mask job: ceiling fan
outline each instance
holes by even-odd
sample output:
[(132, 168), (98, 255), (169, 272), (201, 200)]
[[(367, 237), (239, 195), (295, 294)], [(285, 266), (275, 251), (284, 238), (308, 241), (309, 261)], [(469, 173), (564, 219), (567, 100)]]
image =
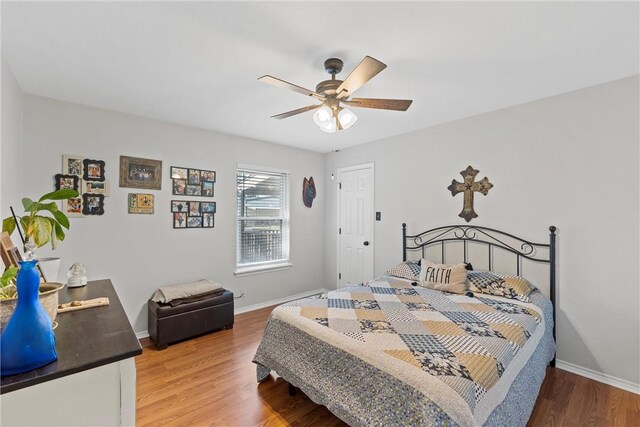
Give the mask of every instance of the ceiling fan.
[(281, 88), (288, 89), (312, 97), (322, 103), (311, 105), (287, 112), (272, 116), (276, 119), (284, 119), (308, 111), (317, 110), (313, 117), (314, 121), (324, 132), (331, 133), (351, 127), (357, 121), (357, 116), (345, 106), (351, 107), (379, 109), (401, 111), (407, 111), (413, 100), (364, 98), (350, 98), (354, 92), (387, 67), (385, 64), (367, 55), (349, 75), (344, 81), (336, 79), (336, 75), (342, 71), (343, 61), (337, 58), (329, 58), (323, 63), (327, 73), (331, 74), (331, 79), (318, 83), (314, 91), (293, 84), (269, 75), (262, 76), (257, 80)]

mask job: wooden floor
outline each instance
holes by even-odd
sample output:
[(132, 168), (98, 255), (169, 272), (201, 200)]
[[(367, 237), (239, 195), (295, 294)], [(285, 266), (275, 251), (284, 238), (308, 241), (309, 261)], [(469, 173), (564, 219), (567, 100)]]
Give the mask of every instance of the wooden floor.
[[(153, 347), (145, 347), (142, 355), (136, 358), (137, 372), (137, 426), (206, 426), (280, 426), (284, 425), (307, 426), (345, 426), (342, 422), (326, 409), (313, 403), (301, 391), (294, 397), (289, 397), (287, 384), (280, 378), (268, 380), (260, 384), (256, 383), (255, 366), (251, 361), (260, 340), (271, 307), (236, 316), (235, 329), (218, 332), (170, 346), (167, 350), (158, 351)], [(529, 426), (640, 426), (640, 396), (618, 389), (557, 369), (549, 368), (529, 424)]]

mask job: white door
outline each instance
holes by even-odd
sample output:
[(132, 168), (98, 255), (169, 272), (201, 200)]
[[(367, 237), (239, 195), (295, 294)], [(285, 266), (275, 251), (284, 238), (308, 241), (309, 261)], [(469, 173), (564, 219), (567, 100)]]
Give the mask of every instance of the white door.
[(374, 276), (373, 249), (374, 245), (373, 238), (374, 213), (373, 196), (374, 171), (373, 164), (338, 169), (338, 234), (338, 286), (340, 287), (372, 280)]

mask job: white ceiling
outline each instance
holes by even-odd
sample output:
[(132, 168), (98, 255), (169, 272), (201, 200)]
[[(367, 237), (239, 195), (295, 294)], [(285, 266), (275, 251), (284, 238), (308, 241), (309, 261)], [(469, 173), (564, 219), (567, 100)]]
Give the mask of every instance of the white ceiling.
[[(484, 3), (401, 3), (389, 2), (224, 3), (136, 2), (2, 3), (2, 50), (24, 92), (322, 152), (359, 144), (448, 121), (514, 105), (639, 73), (638, 3)], [(310, 98), (260, 83), (255, 79), (266, 73), (308, 88), (327, 78), (322, 61), (333, 56), (344, 59), (346, 69), (339, 77), (344, 78), (366, 54), (385, 62), (389, 67), (356, 93), (358, 97), (410, 98), (415, 100), (408, 112), (356, 109), (360, 121), (352, 128), (333, 135), (323, 134), (312, 122), (312, 112), (283, 120), (272, 120), (269, 116), (311, 104)]]

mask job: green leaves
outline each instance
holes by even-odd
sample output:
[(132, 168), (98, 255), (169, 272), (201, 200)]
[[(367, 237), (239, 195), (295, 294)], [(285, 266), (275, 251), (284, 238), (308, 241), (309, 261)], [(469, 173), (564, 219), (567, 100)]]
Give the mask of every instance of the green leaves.
[(2, 231), (6, 231), (9, 235), (11, 235), (15, 229), (16, 226), (14, 218), (12, 216), (4, 219), (2, 225)]
[(40, 202), (47, 200), (64, 200), (72, 198), (78, 197), (79, 193), (77, 191), (69, 189), (61, 189), (44, 195), (37, 201)]
[[(69, 219), (63, 212), (59, 210), (55, 201), (78, 197), (79, 193), (77, 191), (68, 189), (61, 189), (44, 195), (36, 201), (26, 197), (22, 199), (22, 204), (24, 209), (28, 214), (18, 218), (20, 225), (24, 231), (26, 239), (31, 239), (38, 248), (50, 242), (54, 250), (60, 241), (64, 240), (65, 236), (64, 229), (69, 229), (70, 225)], [(3, 220), (2, 229), (10, 234), (12, 234), (16, 227), (13, 217), (9, 217)], [(52, 217), (37, 215), (41, 212), (50, 212)]]
[(51, 240), (51, 236), (53, 231), (53, 226), (49, 218), (41, 216), (36, 216), (32, 218), (31, 223), (32, 232), (27, 231), (27, 235), (30, 235), (37, 247), (43, 246)]
[(5, 287), (11, 284), (12, 280), (16, 277), (18, 271), (18, 267), (8, 267), (4, 272), (0, 278), (0, 285), (1, 287)]

